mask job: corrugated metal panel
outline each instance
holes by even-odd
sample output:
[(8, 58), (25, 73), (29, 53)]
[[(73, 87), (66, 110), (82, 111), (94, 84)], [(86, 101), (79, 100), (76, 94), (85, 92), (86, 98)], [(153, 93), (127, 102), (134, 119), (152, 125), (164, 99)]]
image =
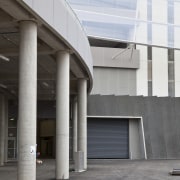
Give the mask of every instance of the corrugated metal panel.
[(129, 158), (129, 121), (126, 119), (119, 119), (99, 118), (88, 118), (88, 126), (87, 130), (88, 142), (88, 147), (87, 154), (88, 158), (122, 158), (124, 159)]

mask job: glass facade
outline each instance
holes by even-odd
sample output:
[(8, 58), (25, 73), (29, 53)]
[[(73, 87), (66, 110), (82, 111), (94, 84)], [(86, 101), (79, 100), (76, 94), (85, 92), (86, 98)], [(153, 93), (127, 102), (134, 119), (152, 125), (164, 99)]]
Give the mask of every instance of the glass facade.
[[(177, 10), (177, 7), (180, 7), (180, 0), (97, 0), (67, 0), (81, 21), (88, 36), (91, 37), (107, 39), (116, 40), (141, 44), (180, 49), (180, 41), (178, 41), (179, 34), (180, 30), (180, 16)], [(177, 40), (174, 44), (174, 40), (177, 34)], [(146, 13), (143, 12), (146, 11)]]

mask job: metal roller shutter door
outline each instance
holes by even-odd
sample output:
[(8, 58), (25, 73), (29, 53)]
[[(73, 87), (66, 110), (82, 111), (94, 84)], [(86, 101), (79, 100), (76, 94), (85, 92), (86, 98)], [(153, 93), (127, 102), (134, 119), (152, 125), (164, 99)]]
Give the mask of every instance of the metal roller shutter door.
[(119, 119), (99, 118), (88, 118), (87, 138), (87, 157), (90, 158), (105, 158), (103, 159), (110, 158), (125, 159), (129, 158), (129, 123), (128, 119)]

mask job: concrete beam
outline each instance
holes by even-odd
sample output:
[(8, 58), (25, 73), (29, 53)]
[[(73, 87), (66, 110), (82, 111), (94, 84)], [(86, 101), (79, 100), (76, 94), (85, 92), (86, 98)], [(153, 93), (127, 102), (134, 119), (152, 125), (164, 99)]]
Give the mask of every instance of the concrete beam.
[[(14, 19), (20, 20), (24, 19), (28, 19), (30, 18), (30, 14), (15, 1), (13, 0), (9, 0), (3, 1), (5, 0), (0, 0), (0, 8), (2, 9), (8, 14), (12, 17), (14, 17)], [(31, 17), (32, 19), (32, 16)]]
[(75, 59), (76, 58), (71, 57), (70, 66), (72, 73), (78, 78), (84, 78), (85, 76), (85, 74), (82, 69), (77, 63)]
[(39, 38), (44, 42), (47, 44), (53, 49), (57, 51), (60, 49), (62, 50), (66, 50), (67, 49), (66, 45), (61, 42), (55, 35), (53, 35), (51, 31), (46, 28), (46, 27), (42, 25), (38, 30), (38, 38)]
[[(0, 50), (0, 54), (3, 54), (4, 56), (15, 57), (13, 56), (18, 57), (19, 55), (19, 48), (18, 47), (16, 48), (7, 48), (9, 49), (5, 48), (3, 49), (2, 47)], [(55, 53), (55, 51), (53, 50), (51, 50), (47, 48), (38, 48), (37, 54), (40, 55), (50, 55)]]

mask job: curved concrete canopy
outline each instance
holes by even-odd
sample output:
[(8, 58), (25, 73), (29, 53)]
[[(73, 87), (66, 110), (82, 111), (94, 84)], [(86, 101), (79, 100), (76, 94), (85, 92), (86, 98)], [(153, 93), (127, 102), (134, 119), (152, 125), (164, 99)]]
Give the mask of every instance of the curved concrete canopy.
[(73, 11), (65, 0), (46, 0), (44, 3), (44, 0), (17, 0), (23, 5), (27, 5), (38, 15), (44, 20), (44, 23), (48, 23), (45, 25), (52, 31), (56, 31), (55, 33), (60, 37), (69, 48), (71, 50), (79, 57), (83, 64), (84, 65), (85, 65), (89, 75), (92, 79), (93, 70), (93, 66), (91, 53), (89, 43), (87, 37), (87, 36), (78, 19), (74, 13)]
[[(8, 83), (13, 80), (17, 80), (18, 68), (17, 68), (19, 49), (19, 21), (26, 20), (35, 20), (38, 25), (38, 63), (39, 67), (38, 70), (39, 74), (38, 77), (38, 81), (40, 81), (40, 87), (44, 86), (45, 95), (48, 88), (47, 86), (55, 86), (53, 81), (55, 78), (56, 64), (54, 60), (57, 51), (68, 51), (71, 53), (70, 68), (71, 86), (72, 94), (76, 94), (77, 84), (76, 86), (77, 79), (84, 78), (88, 79), (88, 91), (90, 91), (92, 87), (93, 78), (93, 67), (92, 58), (91, 54), (90, 47), (87, 37), (80, 23), (70, 7), (64, 0), (46, 0), (46, 3), (42, 0), (0, 0), (0, 39), (3, 39), (0, 43), (0, 53), (7, 57), (11, 57), (13, 61), (7, 63), (1, 60), (0, 61), (1, 66), (0, 69), (0, 84), (2, 83), (8, 86)], [(17, 75), (13, 77), (13, 73)], [(12, 90), (11, 88), (8, 89)]]

